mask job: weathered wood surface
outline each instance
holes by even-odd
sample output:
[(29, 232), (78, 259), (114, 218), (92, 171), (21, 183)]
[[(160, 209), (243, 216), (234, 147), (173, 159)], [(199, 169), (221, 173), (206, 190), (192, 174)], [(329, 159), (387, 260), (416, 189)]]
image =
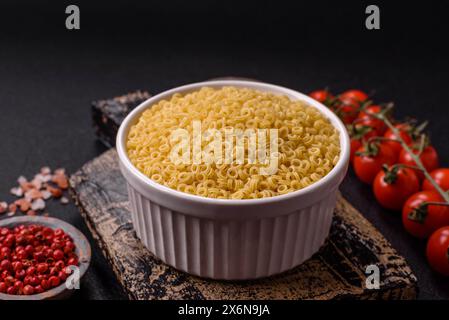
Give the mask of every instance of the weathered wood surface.
[(115, 139), (119, 126), (129, 112), (141, 103), (148, 99), (151, 95), (146, 91), (139, 91), (132, 92), (127, 94), (109, 99), (96, 101), (92, 102), (91, 111), (94, 129), (97, 136), (101, 142), (110, 147), (115, 145)]
[[(72, 194), (94, 236), (112, 266), (117, 277), (131, 299), (415, 299), (417, 294), (417, 281), (406, 261), (395, 251), (384, 237), (355, 209), (340, 196), (336, 210), (329, 239), (317, 254), (301, 265), (280, 275), (259, 280), (240, 282), (213, 281), (188, 275), (164, 264), (149, 252), (141, 243), (134, 232), (130, 216), (125, 182), (119, 171), (116, 151), (112, 149), (88, 163), (70, 178)], [(370, 264), (376, 264), (380, 269), (380, 290), (370, 290), (365, 288), (365, 267)]]

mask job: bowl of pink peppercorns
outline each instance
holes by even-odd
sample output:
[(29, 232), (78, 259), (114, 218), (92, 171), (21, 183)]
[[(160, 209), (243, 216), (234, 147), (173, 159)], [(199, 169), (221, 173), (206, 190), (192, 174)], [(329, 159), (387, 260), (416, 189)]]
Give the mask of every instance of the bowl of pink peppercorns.
[(79, 288), (79, 281), (86, 271), (89, 265), (91, 257), (91, 248), (85, 236), (73, 226), (61, 220), (55, 218), (39, 216), (24, 216), (0, 220), (0, 300), (30, 300), (61, 299), (69, 296), (75, 289)]

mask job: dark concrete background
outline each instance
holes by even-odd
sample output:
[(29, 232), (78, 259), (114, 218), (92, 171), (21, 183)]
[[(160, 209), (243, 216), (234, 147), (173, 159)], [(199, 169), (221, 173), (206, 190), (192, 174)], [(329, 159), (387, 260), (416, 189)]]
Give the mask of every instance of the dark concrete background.
[[(69, 31), (64, 28), (66, 1), (30, 3), (23, 1), (1, 1), (0, 11), (0, 199), (12, 200), (9, 190), (19, 175), (33, 176), (41, 166), (64, 167), (71, 173), (106, 149), (95, 140), (91, 124), (89, 107), (92, 100), (110, 97), (137, 89), (146, 89), (154, 93), (183, 84), (223, 76), (237, 76), (253, 78), (293, 88), (303, 92), (327, 86), (336, 93), (349, 88), (359, 88), (371, 93), (378, 102), (395, 101), (397, 118), (409, 116), (429, 120), (432, 140), (440, 155), (442, 165), (449, 166), (449, 120), (447, 102), (449, 98), (449, 66), (446, 44), (449, 28), (448, 10), (442, 1), (377, 3), (381, 9), (381, 31), (367, 31), (364, 27), (364, 9), (368, 3), (361, 1), (299, 3), (294, 5), (280, 0), (272, 3), (223, 1), (211, 6), (210, 2), (154, 1), (147, 3), (135, 1), (101, 2), (76, 1), (81, 10), (81, 31)], [(403, 229), (398, 215), (381, 209), (376, 203), (369, 187), (361, 184), (350, 171), (341, 191), (386, 237), (408, 261), (419, 279), (420, 299), (449, 299), (449, 282), (431, 272), (424, 257), (425, 244), (407, 235)], [(92, 264), (75, 299), (121, 299), (125, 297), (98, 248), (94, 246)], [(51, 214), (72, 223), (88, 235), (88, 231), (75, 207), (51, 204)]]

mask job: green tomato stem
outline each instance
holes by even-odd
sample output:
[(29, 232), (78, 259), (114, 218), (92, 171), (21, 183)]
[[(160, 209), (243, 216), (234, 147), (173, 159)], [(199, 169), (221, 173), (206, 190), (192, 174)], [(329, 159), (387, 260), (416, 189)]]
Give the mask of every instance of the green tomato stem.
[(402, 146), (409, 154), (415, 162), (416, 166), (422, 171), (425, 177), (432, 185), (447, 203), (449, 203), (449, 194), (443, 191), (441, 188), (430, 175), (430, 174), (426, 169), (417, 155), (413, 153), (411, 149), (403, 139), (400, 134), (399, 130), (391, 123), (389, 119), (382, 114), (377, 115), (393, 132), (396, 136), (398, 141), (400, 142)]
[(443, 202), (436, 202), (428, 201), (430, 202), (425, 201), (421, 203), (420, 206), (425, 207), (432, 205), (437, 206), (449, 206), (449, 203)]

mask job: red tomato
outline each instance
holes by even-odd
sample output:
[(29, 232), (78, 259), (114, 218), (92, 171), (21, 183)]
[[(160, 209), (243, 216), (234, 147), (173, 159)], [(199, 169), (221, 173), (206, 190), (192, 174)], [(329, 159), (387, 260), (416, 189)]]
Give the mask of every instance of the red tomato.
[(446, 226), (439, 229), (432, 234), (428, 241), (426, 251), (427, 259), (433, 270), (445, 276), (449, 276), (449, 226)]
[(340, 96), (341, 99), (344, 99), (349, 98), (347, 99), (352, 99), (360, 103), (361, 102), (365, 101), (368, 99), (368, 95), (362, 91), (354, 89), (353, 90), (349, 90), (342, 93)]
[(323, 103), (325, 101), (333, 98), (332, 94), (328, 91), (326, 90), (317, 90), (310, 93), (309, 96), (318, 101)]
[[(360, 180), (368, 184), (371, 184), (379, 171), (382, 169), (382, 164), (392, 165), (396, 163), (397, 157), (396, 153), (392, 149), (386, 145), (382, 143), (377, 145), (377, 153), (373, 153), (372, 155), (355, 155), (354, 160), (354, 169), (356, 174)], [(365, 152), (367, 151), (365, 147), (362, 147), (357, 150), (357, 152)]]
[(357, 117), (359, 111), (360, 105), (358, 101), (354, 99), (350, 98), (340, 98), (340, 103), (336, 108), (334, 111), (341, 119), (345, 124), (351, 124)]
[(390, 168), (388, 170), (380, 170), (374, 181), (373, 190), (376, 198), (380, 205), (391, 210), (401, 210), (405, 202), (410, 196), (419, 191), (419, 181), (413, 170), (406, 168)]
[(350, 161), (352, 164), (355, 156), (355, 153), (362, 145), (361, 141), (358, 139), (354, 139), (353, 137), (350, 142)]
[(356, 139), (362, 141), (368, 141), (371, 137), (378, 136), (377, 133), (372, 127), (364, 125), (358, 124), (355, 121), (353, 124), (347, 125), (348, 132), (350, 136), (352, 139)]
[[(437, 184), (438, 185), (444, 190), (442, 191), (448, 191), (449, 189), (449, 168), (440, 168), (430, 172), (430, 175)], [(425, 179), (423, 182), (422, 187), (423, 190), (434, 190), (436, 191), (432, 184), (431, 184), (429, 180)]]
[[(419, 157), (426, 170), (430, 172), (438, 168), (439, 164), (439, 160), (438, 155), (435, 149), (431, 146), (427, 146), (423, 151)], [(400, 152), (399, 159), (399, 163), (401, 163), (412, 166), (416, 166), (415, 162), (408, 152), (404, 149)], [(419, 170), (414, 170), (420, 180), (424, 180), (424, 174)], [(414, 150), (413, 153), (418, 155), (418, 150)]]
[(357, 123), (358, 124), (368, 126), (374, 129), (378, 134), (379, 135), (383, 135), (385, 132), (387, 128), (385, 123), (381, 120), (372, 115), (377, 114), (381, 112), (382, 111), (382, 107), (377, 105), (371, 105), (359, 113), (356, 121)]
[(378, 114), (382, 111), (382, 107), (378, 105), (371, 105), (365, 108), (364, 109), (364, 110), (360, 112), (358, 117), (359, 119), (368, 118), (372, 118), (374, 114), (375, 115)]
[(363, 141), (367, 141), (371, 138), (380, 136), (379, 132), (376, 130), (370, 122), (370, 119), (367, 119), (362, 122), (364, 123), (357, 123), (357, 121), (353, 124), (356, 130), (360, 130), (361, 128), (368, 127), (369, 129), (369, 131), (365, 132), (362, 138)]
[[(425, 238), (431, 235), (436, 230), (444, 226), (449, 225), (449, 207), (437, 205), (431, 205), (421, 208), (420, 205), (424, 202), (445, 202), (438, 192), (432, 191), (422, 191), (417, 193), (416, 193), (409, 198), (404, 205), (402, 212), (402, 219), (405, 229), (411, 234), (419, 238)], [(412, 212), (418, 208), (416, 213)]]
[[(409, 125), (405, 124), (399, 124), (394, 127), (399, 130), (399, 134), (402, 139), (409, 145), (412, 143), (412, 139), (410, 135), (408, 133)], [(395, 150), (398, 154), (400, 153), (402, 149), (402, 145), (398, 142), (392, 141), (385, 141), (386, 145), (387, 144)], [(397, 140), (398, 138), (391, 129), (389, 129), (385, 132), (384, 136), (385, 138), (390, 139)]]

